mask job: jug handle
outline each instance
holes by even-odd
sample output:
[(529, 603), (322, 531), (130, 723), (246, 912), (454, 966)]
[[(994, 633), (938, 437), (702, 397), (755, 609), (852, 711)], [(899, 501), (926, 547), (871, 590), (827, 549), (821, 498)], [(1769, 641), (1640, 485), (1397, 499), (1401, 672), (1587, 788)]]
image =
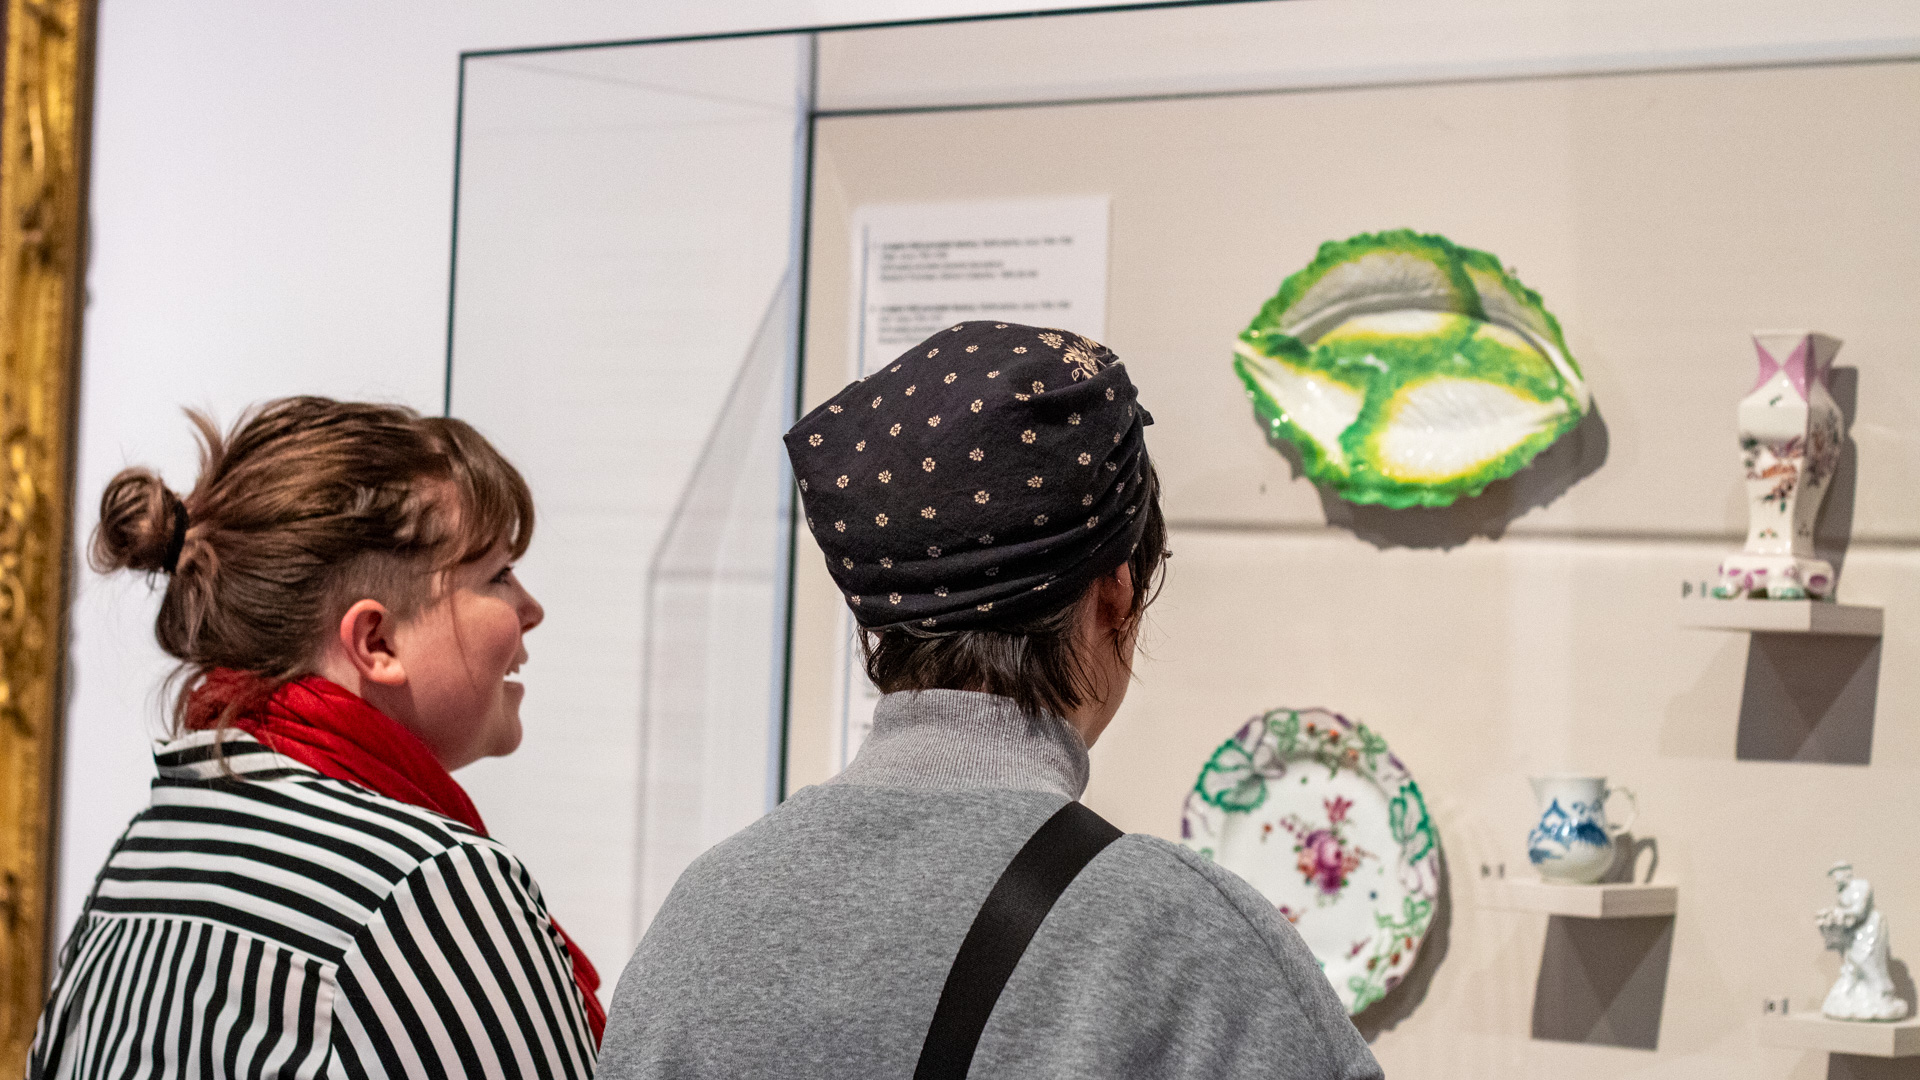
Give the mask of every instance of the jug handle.
[(1637, 819), (1637, 798), (1631, 790), (1623, 787), (1609, 787), (1603, 796), (1603, 803), (1610, 800), (1613, 795), (1618, 794), (1626, 796), (1629, 801), (1631, 809), (1628, 819), (1623, 823), (1615, 824), (1609, 821), (1608, 828), (1610, 835), (1617, 836), (1628, 832)]

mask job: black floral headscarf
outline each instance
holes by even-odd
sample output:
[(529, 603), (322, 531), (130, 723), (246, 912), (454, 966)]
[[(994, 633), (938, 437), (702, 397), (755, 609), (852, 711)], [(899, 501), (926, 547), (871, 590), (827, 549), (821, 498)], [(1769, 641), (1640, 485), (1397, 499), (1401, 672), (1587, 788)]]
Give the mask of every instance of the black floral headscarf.
[(910, 625), (939, 630), (981, 628), (1044, 614), (1063, 605), (1130, 556), (1143, 531), (1148, 460), (1142, 428), (1152, 422), (1118, 358), (1102, 345), (1070, 332), (979, 320), (955, 325), (909, 350), (880, 372), (849, 386), (798, 422), (785, 437), (810, 529), (826, 555), (828, 568), (862, 626), (873, 629)]

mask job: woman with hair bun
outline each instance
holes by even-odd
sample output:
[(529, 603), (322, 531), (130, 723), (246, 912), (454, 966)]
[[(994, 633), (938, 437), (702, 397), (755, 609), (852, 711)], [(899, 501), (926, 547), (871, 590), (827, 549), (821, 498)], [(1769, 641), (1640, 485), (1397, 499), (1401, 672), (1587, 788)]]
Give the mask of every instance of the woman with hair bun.
[(152, 800), (115, 846), (66, 945), (29, 1060), (29, 1077), (533, 1077), (582, 1080), (593, 1072), (603, 1019), (593, 968), (552, 919), (528, 870), (488, 832), (450, 770), (518, 747), (522, 685), (508, 679), (528, 657), (521, 638), (543, 620), (542, 608), (512, 574), (535, 524), (531, 495), (517, 470), (467, 424), (392, 407), (296, 396), (253, 409), (226, 434), (191, 412), (202, 443), (200, 479), (183, 497), (146, 469), (125, 469), (106, 488), (89, 558), (96, 571), (138, 570), (166, 577), (155, 634), (178, 661), (173, 738), (157, 747)]

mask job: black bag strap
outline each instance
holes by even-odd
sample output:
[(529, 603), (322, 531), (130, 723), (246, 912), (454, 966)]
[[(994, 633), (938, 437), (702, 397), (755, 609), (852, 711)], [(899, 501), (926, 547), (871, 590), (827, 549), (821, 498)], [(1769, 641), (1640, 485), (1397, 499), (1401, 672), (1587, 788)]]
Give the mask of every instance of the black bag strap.
[(964, 1080), (984, 1028), (1002, 990), (1047, 914), (1067, 887), (1093, 858), (1124, 833), (1077, 801), (1068, 803), (1037, 830), (1011, 861), (986, 898), (961, 945), (949, 973), (924, 1042), (914, 1076), (915, 1080)]

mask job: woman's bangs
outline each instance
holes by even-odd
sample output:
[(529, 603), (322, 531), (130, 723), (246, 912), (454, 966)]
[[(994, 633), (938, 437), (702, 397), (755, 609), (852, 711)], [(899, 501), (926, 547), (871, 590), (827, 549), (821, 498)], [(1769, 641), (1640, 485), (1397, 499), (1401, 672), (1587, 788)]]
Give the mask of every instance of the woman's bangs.
[(462, 563), (478, 560), (497, 545), (505, 545), (513, 559), (522, 557), (530, 544), (534, 525), (534, 506), (529, 487), (518, 471), (470, 426), (456, 419), (437, 420), (447, 444), (447, 455), (459, 497), (458, 533), (459, 555), (455, 562)]

